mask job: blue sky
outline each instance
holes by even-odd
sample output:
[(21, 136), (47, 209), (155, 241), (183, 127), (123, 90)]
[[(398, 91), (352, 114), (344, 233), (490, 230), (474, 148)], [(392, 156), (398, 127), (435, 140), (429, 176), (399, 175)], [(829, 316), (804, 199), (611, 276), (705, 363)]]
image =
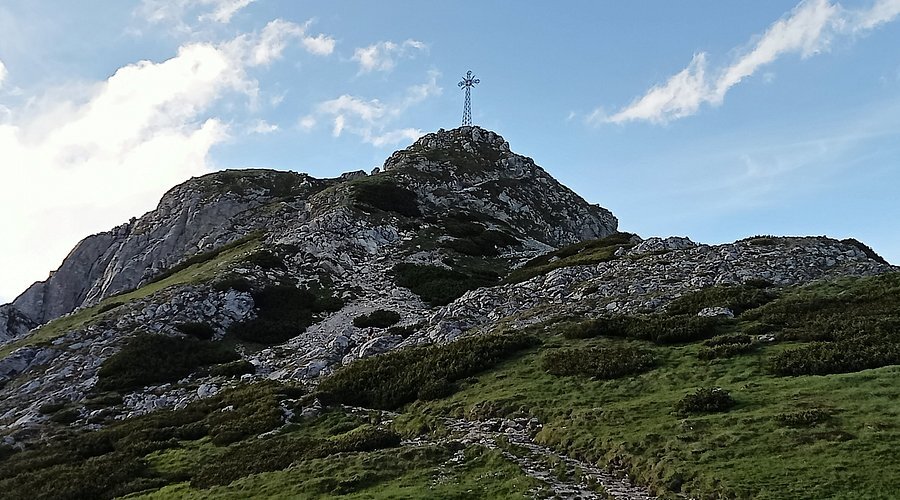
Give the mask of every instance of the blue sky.
[(463, 96), (456, 84), (469, 68), (483, 81), (473, 92), (473, 122), (502, 134), (517, 152), (527, 155), (584, 197), (614, 211), (622, 229), (646, 235), (683, 235), (712, 244), (763, 233), (857, 237), (894, 262), (900, 262), (899, 204), (894, 193), (900, 181), (900, 0), (724, 2), (610, 2), (576, 1), (553, 4), (534, 2), (307, 2), (280, 0), (0, 1), (0, 214), (0, 302), (10, 300), (34, 280), (44, 279), (79, 239), (151, 210), (165, 190), (191, 176), (225, 168), (256, 166), (301, 171), (324, 177), (380, 165), (387, 156), (426, 132), (459, 125)]

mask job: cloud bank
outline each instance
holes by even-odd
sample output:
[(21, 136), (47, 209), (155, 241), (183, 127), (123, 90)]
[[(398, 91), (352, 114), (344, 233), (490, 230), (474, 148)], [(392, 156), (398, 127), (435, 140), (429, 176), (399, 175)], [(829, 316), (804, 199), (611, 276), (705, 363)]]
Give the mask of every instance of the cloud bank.
[(413, 57), (418, 52), (427, 50), (426, 44), (420, 41), (410, 39), (401, 43), (397, 43), (390, 41), (383, 41), (364, 47), (355, 49), (352, 60), (357, 62), (360, 67), (360, 73), (368, 73), (374, 71), (390, 71), (395, 67), (397, 59), (404, 57)]
[(359, 136), (365, 142), (378, 147), (396, 144), (405, 140), (414, 140), (423, 135), (423, 131), (413, 128), (406, 128), (387, 130), (392, 121), (414, 106), (433, 96), (440, 95), (443, 89), (436, 84), (440, 74), (435, 71), (430, 71), (426, 82), (408, 87), (402, 97), (391, 103), (385, 103), (377, 99), (368, 100), (355, 96), (345, 94), (317, 105), (313, 113), (301, 118), (297, 125), (303, 130), (310, 131), (323, 118), (331, 123), (333, 137), (340, 137), (345, 131)]
[(708, 69), (705, 53), (696, 53), (686, 68), (668, 79), (665, 83), (652, 87), (645, 94), (614, 114), (608, 115), (601, 109), (594, 110), (587, 120), (593, 122), (622, 123), (634, 121), (647, 121), (660, 124), (695, 114), (703, 104), (720, 106), (729, 90), (767, 65), (786, 55), (793, 54), (806, 58), (827, 50), (833, 39), (863, 34), (900, 16), (900, 0), (877, 0), (869, 9), (847, 10), (827, 0), (805, 0), (782, 18), (775, 22), (729, 65), (714, 71)]
[[(0, 299), (10, 300), (38, 277), (46, 276), (48, 263), (59, 263), (73, 245), (85, 235), (110, 228), (131, 216), (152, 209), (163, 192), (175, 184), (213, 170), (209, 157), (210, 148), (229, 138), (229, 126), (214, 114), (214, 106), (228, 95), (253, 101), (258, 92), (258, 82), (248, 74), (249, 69), (273, 63), (292, 40), (304, 41), (304, 27), (277, 19), (257, 33), (245, 34), (222, 43), (190, 43), (180, 46), (175, 56), (161, 62), (141, 61), (121, 67), (105, 81), (82, 85), (71, 85), (30, 98), (25, 105), (0, 115), (0, 231), (0, 261), (5, 262), (0, 280)], [(272, 132), (273, 126), (257, 122), (258, 133)], [(312, 53), (323, 51), (306, 47)]]

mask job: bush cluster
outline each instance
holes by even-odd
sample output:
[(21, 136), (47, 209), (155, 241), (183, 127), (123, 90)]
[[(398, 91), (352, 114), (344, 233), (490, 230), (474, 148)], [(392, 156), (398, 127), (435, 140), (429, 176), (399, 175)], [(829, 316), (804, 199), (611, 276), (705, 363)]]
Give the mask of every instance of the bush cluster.
[(448, 248), (465, 255), (476, 256), (495, 256), (499, 254), (501, 248), (519, 244), (518, 240), (505, 232), (486, 228), (483, 224), (470, 220), (470, 216), (466, 214), (455, 214), (441, 221), (445, 233), (453, 238), (442, 243), (443, 248)]
[(201, 340), (209, 340), (213, 338), (215, 331), (211, 325), (201, 322), (188, 322), (184, 323), (180, 323), (175, 325), (176, 330), (186, 335), (194, 337)]
[(818, 342), (777, 353), (772, 359), (772, 368), (777, 374), (790, 376), (809, 375), (821, 375), (853, 372), (890, 365), (900, 364), (900, 342), (868, 337), (861, 340)]
[(748, 310), (756, 308), (775, 299), (775, 294), (753, 285), (743, 284), (744, 285), (720, 286), (714, 286), (701, 289), (684, 295), (670, 302), (666, 310), (669, 314), (676, 315), (684, 314), (695, 315), (705, 308), (710, 307), (725, 307), (733, 311), (736, 316)]
[(673, 344), (689, 342), (709, 338), (723, 331), (732, 322), (728, 319), (691, 316), (687, 315), (677, 316), (652, 315), (646, 316), (622, 316), (601, 317), (576, 323), (566, 323), (561, 326), (561, 332), (565, 338), (591, 338), (599, 336), (604, 336), (628, 338), (651, 341), (660, 344)]
[(263, 269), (285, 269), (284, 261), (278, 256), (267, 250), (261, 250), (249, 255), (245, 260), (245, 262), (258, 266)]
[(826, 421), (831, 418), (831, 413), (826, 410), (818, 408), (811, 409), (787, 413), (781, 413), (774, 418), (782, 425), (790, 427), (812, 427), (818, 424)]
[(703, 342), (703, 346), (698, 352), (698, 358), (705, 360), (709, 360), (717, 358), (725, 358), (752, 351), (756, 347), (751, 337), (745, 334), (731, 334), (729, 335), (719, 335)]
[(235, 377), (247, 374), (254, 374), (257, 367), (250, 362), (245, 360), (239, 360), (231, 362), (217, 365), (210, 368), (210, 375), (214, 376)]
[(378, 309), (368, 314), (364, 314), (356, 317), (353, 321), (354, 326), (361, 328), (366, 328), (370, 327), (377, 328), (387, 328), (399, 322), (401, 318), (400, 314), (394, 311), (382, 309)]
[(251, 293), (257, 308), (257, 318), (232, 324), (227, 332), (241, 340), (263, 344), (275, 344), (283, 342), (303, 332), (310, 325), (314, 323), (319, 313), (338, 310), (344, 305), (341, 300), (332, 296), (326, 289), (313, 291), (288, 285), (274, 285)]
[(491, 272), (472, 269), (462, 270), (448, 269), (436, 266), (407, 263), (399, 263), (392, 268), (395, 280), (398, 285), (409, 289), (423, 300), (433, 306), (445, 305), (463, 295), (466, 291), (477, 288), (494, 285), (499, 281), (499, 275)]
[[(281, 426), (282, 418), (279, 400), (296, 395), (291, 388), (269, 381), (224, 391), (212, 397), (192, 403), (182, 410), (163, 410), (117, 422), (97, 431), (76, 433), (52, 439), (48, 444), (16, 453), (0, 461), (0, 488), (3, 498), (17, 499), (36, 498), (61, 499), (108, 499), (126, 495), (131, 492), (160, 487), (172, 481), (180, 481), (186, 478), (165, 478), (145, 465), (143, 458), (147, 453), (179, 446), (179, 441), (212, 437), (214, 442), (230, 442), (225, 436), (254, 436)], [(233, 457), (248, 460), (253, 456)], [(221, 411), (230, 406), (232, 411)]]
[(609, 344), (605, 346), (585, 348), (556, 350), (546, 353), (542, 359), (542, 363), (545, 370), (554, 375), (564, 376), (583, 375), (600, 379), (612, 379), (644, 372), (653, 368), (656, 362), (655, 358), (649, 350), (630, 345)]
[(222, 278), (212, 284), (212, 288), (217, 291), (225, 292), (232, 289), (241, 292), (251, 292), (253, 287), (249, 280), (242, 276), (235, 274), (230, 274)]
[(621, 247), (631, 248), (631, 240), (634, 235), (630, 233), (616, 233), (603, 238), (576, 243), (534, 258), (519, 268), (514, 270), (504, 280), (509, 283), (519, 283), (537, 276), (543, 275), (555, 269), (569, 266), (595, 264), (612, 260), (616, 258), (615, 253)]
[(129, 390), (152, 384), (176, 381), (188, 375), (199, 367), (223, 363), (238, 360), (239, 356), (231, 349), (219, 343), (199, 340), (191, 338), (172, 337), (154, 334), (144, 334), (130, 338), (120, 351), (105, 360), (98, 371), (97, 389), (103, 391)]
[(467, 337), (445, 345), (416, 347), (387, 353), (355, 362), (340, 369), (322, 381), (318, 388), (320, 399), (326, 403), (337, 403), (381, 409), (395, 409), (417, 399), (431, 399), (448, 395), (454, 391), (454, 383), (491, 367), (524, 349), (537, 345), (539, 341), (536, 337), (519, 334), (492, 334), (483, 336)]
[(393, 180), (383, 177), (362, 179), (352, 184), (352, 195), (357, 204), (388, 212), (392, 212), (409, 217), (417, 217), (422, 215), (418, 206), (416, 193), (398, 185)]
[(392, 431), (369, 425), (362, 425), (343, 434), (329, 438), (313, 438), (309, 437), (297, 438), (265, 439), (235, 445), (218, 460), (203, 464), (191, 479), (192, 486), (206, 488), (217, 485), (224, 485), (247, 475), (283, 469), (300, 460), (324, 457), (335, 453), (367, 451), (400, 446), (400, 436)]
[(729, 392), (721, 388), (716, 387), (712, 388), (699, 388), (692, 394), (687, 395), (677, 402), (675, 408), (676, 412), (683, 415), (701, 413), (726, 412), (734, 406), (735, 402)]

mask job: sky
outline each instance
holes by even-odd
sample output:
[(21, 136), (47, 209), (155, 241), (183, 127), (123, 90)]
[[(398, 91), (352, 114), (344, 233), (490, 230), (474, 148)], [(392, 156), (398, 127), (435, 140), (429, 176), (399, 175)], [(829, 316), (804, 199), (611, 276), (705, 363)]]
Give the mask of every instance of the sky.
[(530, 157), (586, 199), (610, 209), (620, 220), (620, 229), (648, 236), (680, 235), (705, 243), (722, 243), (757, 234), (821, 235), (862, 240), (893, 263), (900, 263), (900, 206), (896, 194), (900, 179), (900, 0), (723, 2), (719, 0), (619, 2), (453, 2), (246, 0), (0, 0), (0, 304), (11, 300), (34, 281), (46, 279), (79, 240), (152, 210), (165, 190), (191, 177), (226, 168), (265, 167), (332, 177), (351, 170), (370, 170), (424, 133), (460, 125), (464, 96), (456, 84), (469, 69), (482, 81), (472, 92), (473, 123), (504, 135), (514, 151)]

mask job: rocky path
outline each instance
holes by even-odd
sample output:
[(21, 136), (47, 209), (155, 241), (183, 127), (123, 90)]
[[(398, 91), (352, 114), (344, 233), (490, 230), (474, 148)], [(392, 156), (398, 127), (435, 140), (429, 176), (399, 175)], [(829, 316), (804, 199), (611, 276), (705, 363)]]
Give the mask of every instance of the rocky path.
[[(656, 499), (647, 488), (635, 485), (621, 472), (602, 468), (590, 463), (575, 459), (534, 442), (530, 437), (542, 425), (535, 419), (522, 418), (516, 419), (497, 418), (473, 421), (444, 417), (443, 422), (451, 432), (450, 438), (421, 437), (403, 441), (403, 445), (444, 444), (451, 440), (468, 445), (475, 444), (499, 451), (509, 460), (517, 464), (525, 474), (542, 482), (545, 487), (533, 490), (534, 498), (542, 498), (549, 492), (552, 499), (585, 499), (652, 500)], [(347, 408), (352, 412), (367, 416), (377, 409)], [(391, 421), (396, 414), (389, 412), (381, 412), (384, 423)], [(463, 460), (461, 451), (451, 461)]]

